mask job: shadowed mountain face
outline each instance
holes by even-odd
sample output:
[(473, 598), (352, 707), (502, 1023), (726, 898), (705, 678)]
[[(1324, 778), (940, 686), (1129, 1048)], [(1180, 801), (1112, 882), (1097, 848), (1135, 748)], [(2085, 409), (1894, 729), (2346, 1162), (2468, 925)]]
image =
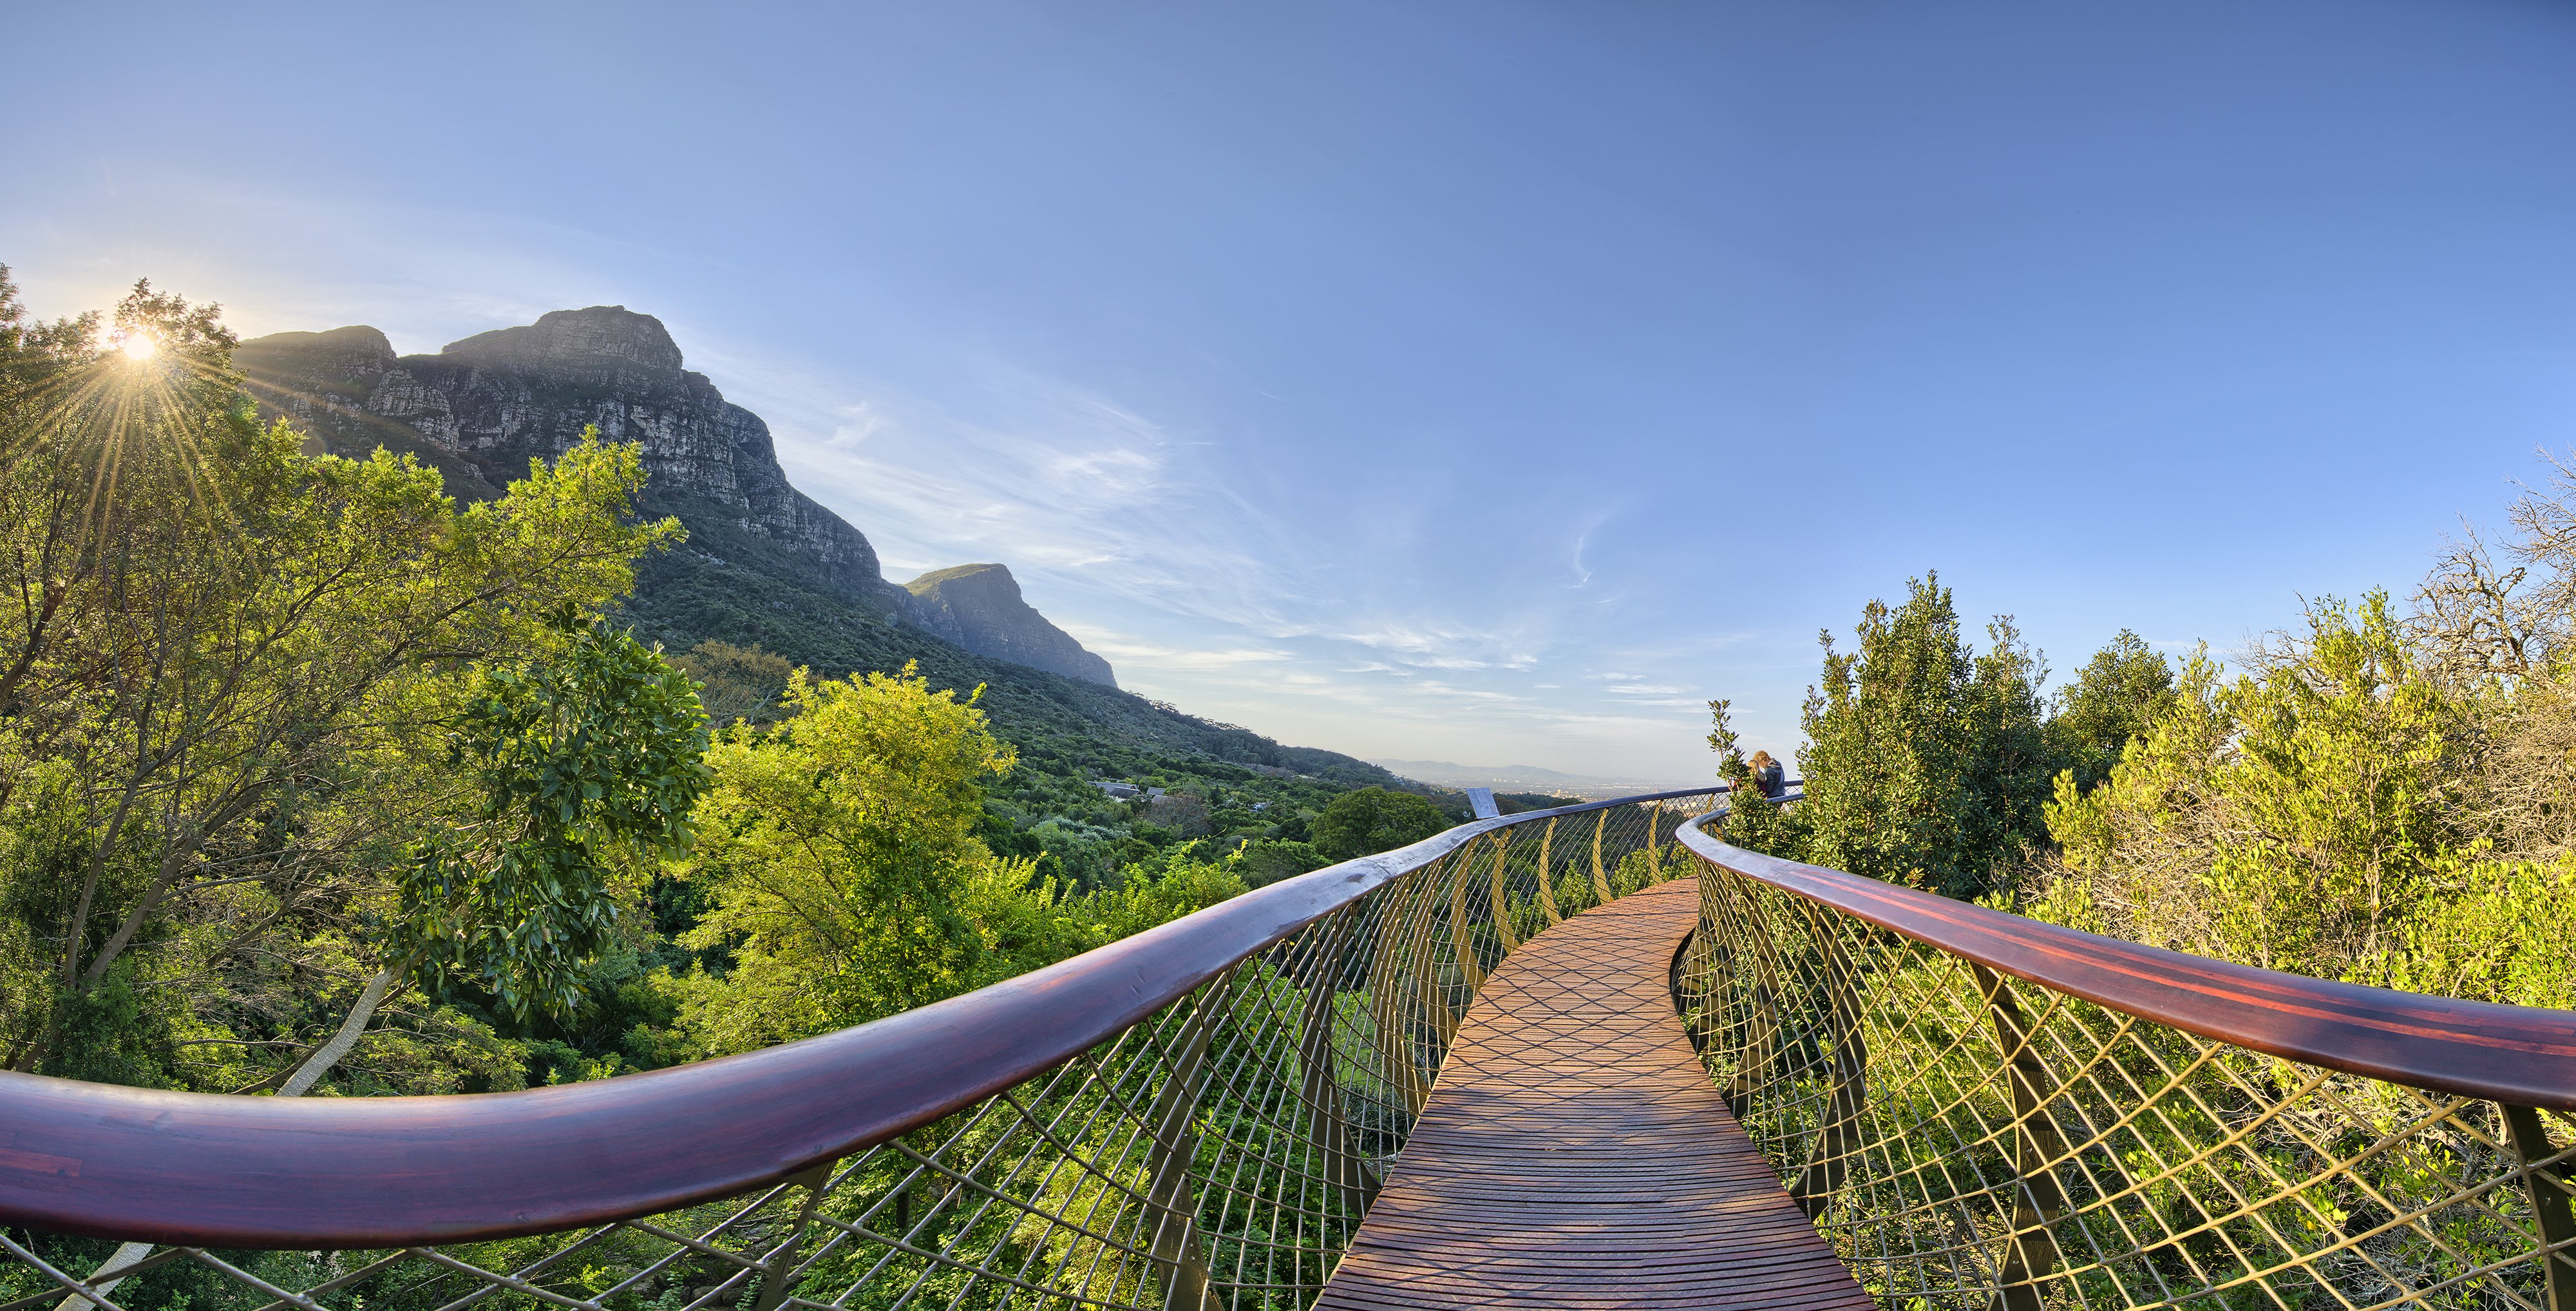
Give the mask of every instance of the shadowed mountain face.
[(1110, 665), (1026, 604), (1016, 581), (1004, 564), (966, 564), (925, 574), (905, 585), (915, 601), (915, 623), (970, 651), (1109, 686), (1117, 685)]
[(863, 534), (789, 485), (763, 420), (726, 400), (704, 375), (683, 370), (681, 352), (657, 319), (613, 306), (547, 313), (537, 323), (470, 336), (433, 355), (396, 356), (381, 331), (363, 325), (316, 333), (282, 333), (241, 343), (235, 358), (263, 409), (293, 417), (338, 454), (361, 455), (381, 444), (439, 466), (460, 496), (489, 496), (537, 459), (559, 455), (592, 423), (611, 441), (639, 441), (651, 478), (639, 510), (680, 516), (691, 532), (686, 549), (884, 611), (909, 610), (909, 595), (883, 581), (875, 553)]

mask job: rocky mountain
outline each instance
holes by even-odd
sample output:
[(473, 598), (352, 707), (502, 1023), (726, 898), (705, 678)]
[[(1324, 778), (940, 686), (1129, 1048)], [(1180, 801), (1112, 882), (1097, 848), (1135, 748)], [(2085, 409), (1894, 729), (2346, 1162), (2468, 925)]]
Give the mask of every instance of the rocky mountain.
[(453, 342), (435, 355), (396, 356), (383, 332), (368, 326), (276, 334), (242, 343), (234, 356), (261, 405), (314, 431), (329, 449), (355, 456), (382, 444), (436, 462), (465, 496), (487, 495), (525, 470), (528, 459), (556, 456), (591, 423), (609, 440), (638, 441), (651, 478), (640, 509), (678, 516), (690, 529), (689, 551), (889, 613), (973, 652), (1115, 686), (1109, 665), (1026, 605), (1006, 567), (976, 564), (925, 576), (908, 589), (887, 583), (865, 535), (791, 486), (775, 456), (771, 435), (760, 417), (726, 400), (705, 375), (685, 369), (681, 350), (658, 320), (615, 305), (546, 313), (535, 324), (498, 329)]
[(888, 611), (909, 611), (909, 594), (883, 581), (874, 550), (860, 532), (792, 487), (776, 459), (770, 432), (758, 416), (726, 401), (705, 375), (684, 370), (681, 351), (658, 320), (617, 306), (547, 313), (535, 325), (506, 328), (453, 342), (436, 355), (396, 356), (381, 331), (363, 326), (261, 337), (241, 344), (234, 359), (263, 408), (293, 417), (342, 454), (362, 454), (380, 444), (419, 455), (442, 468), (461, 495), (488, 495), (524, 471), (530, 458), (551, 458), (572, 444), (590, 423), (611, 441), (638, 440), (651, 477), (641, 510), (679, 516), (691, 531), (688, 549)]
[(920, 626), (968, 650), (1113, 687), (1117, 685), (1110, 665), (1026, 604), (1016, 580), (1002, 563), (979, 563), (952, 567), (924, 574), (904, 586), (914, 599), (915, 620)]
[(609, 439), (639, 441), (651, 478), (638, 509), (680, 517), (690, 531), (684, 547), (644, 559), (624, 617), (643, 635), (680, 652), (708, 639), (759, 646), (825, 674), (915, 667), (936, 686), (970, 690), (1034, 771), (1067, 779), (1141, 776), (1181, 760), (1288, 773), (1348, 786), (1396, 783), (1385, 770), (1337, 753), (1293, 746), (1117, 690), (1109, 665), (1027, 606), (1006, 568), (981, 564), (925, 575), (912, 589), (888, 583), (865, 536), (788, 484), (765, 424), (684, 366), (680, 350), (657, 319), (613, 306), (549, 313), (534, 324), (471, 336), (435, 354), (398, 356), (375, 327), (282, 333), (241, 343), (234, 358), (265, 415), (292, 417), (331, 451), (360, 457), (380, 445), (439, 467), (457, 496), (484, 499), (526, 470), (528, 458), (558, 455), (594, 422)]

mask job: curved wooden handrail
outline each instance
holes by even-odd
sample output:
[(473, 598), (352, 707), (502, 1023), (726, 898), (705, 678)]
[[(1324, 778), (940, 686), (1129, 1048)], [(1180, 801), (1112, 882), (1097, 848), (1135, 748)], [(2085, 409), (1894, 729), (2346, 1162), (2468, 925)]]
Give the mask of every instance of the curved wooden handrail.
[(1119, 942), (962, 996), (819, 1037), (687, 1066), (522, 1092), (424, 1097), (278, 1099), (137, 1089), (0, 1071), (0, 1222), (60, 1232), (206, 1247), (381, 1248), (549, 1232), (640, 1216), (741, 1193), (868, 1147), (968, 1106), (1090, 1049), (1316, 919), (1488, 832), (1553, 817), (1713, 792), (1699, 787), (1474, 821), (1399, 850), (1352, 860), (1269, 886)]
[(1734, 847), (1700, 831), (1712, 813), (1683, 824), (1677, 837), (1692, 852), (1739, 874), (2003, 973), (2168, 1027), (2303, 1063), (2406, 1085), (2534, 1107), (2576, 1111), (2576, 1012), (2468, 1001), (2321, 980), (2204, 958), (2057, 926), (1916, 890)]

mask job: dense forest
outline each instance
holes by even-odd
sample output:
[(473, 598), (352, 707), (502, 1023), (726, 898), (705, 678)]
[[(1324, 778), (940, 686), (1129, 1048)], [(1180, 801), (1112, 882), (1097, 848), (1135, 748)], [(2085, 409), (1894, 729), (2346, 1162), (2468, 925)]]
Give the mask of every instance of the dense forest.
[[(2519, 496), (2503, 537), (2452, 541), (2403, 603), (2388, 591), (2313, 601), (2294, 623), (2222, 661), (2204, 645), (2174, 661), (2124, 631), (2050, 695), (2045, 662), (2005, 616), (1992, 621), (1982, 650), (1966, 638), (1950, 590), (1933, 574), (1913, 581), (1901, 604), (1869, 603), (1848, 650), (1826, 635), (1822, 675), (1804, 703), (1801, 804), (1739, 803), (1726, 826), (1736, 844), (1981, 902), (2090, 931), (2316, 977), (2521, 1005), (2576, 1007), (2576, 645), (2576, 467), (2552, 461), (2544, 485)], [(1711, 741), (1729, 778), (1751, 776), (1724, 700), (1714, 702)]]
[(1407, 791), (1384, 772), (1035, 670), (1006, 671), (922, 634), (689, 552), (681, 521), (637, 512), (648, 482), (635, 447), (587, 438), (465, 498), (413, 452), (336, 453), (248, 397), (217, 311), (141, 285), (111, 312), (44, 323), (29, 317), (0, 268), (0, 958), (0, 1059), (8, 1068), (141, 1086), (287, 1095), (480, 1091), (610, 1075), (795, 1039), (963, 991), (1171, 919), (1260, 883), (1434, 833), (1459, 817), (1455, 795)]

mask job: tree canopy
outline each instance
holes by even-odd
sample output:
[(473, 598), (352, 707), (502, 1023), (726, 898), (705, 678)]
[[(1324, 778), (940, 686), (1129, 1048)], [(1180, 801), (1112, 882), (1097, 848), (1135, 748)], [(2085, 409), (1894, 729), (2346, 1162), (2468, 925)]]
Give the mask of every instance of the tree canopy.
[(1436, 835), (1455, 822), (1426, 799), (1414, 794), (1369, 787), (1336, 796), (1309, 825), (1309, 840), (1316, 852), (1330, 862), (1391, 850)]

